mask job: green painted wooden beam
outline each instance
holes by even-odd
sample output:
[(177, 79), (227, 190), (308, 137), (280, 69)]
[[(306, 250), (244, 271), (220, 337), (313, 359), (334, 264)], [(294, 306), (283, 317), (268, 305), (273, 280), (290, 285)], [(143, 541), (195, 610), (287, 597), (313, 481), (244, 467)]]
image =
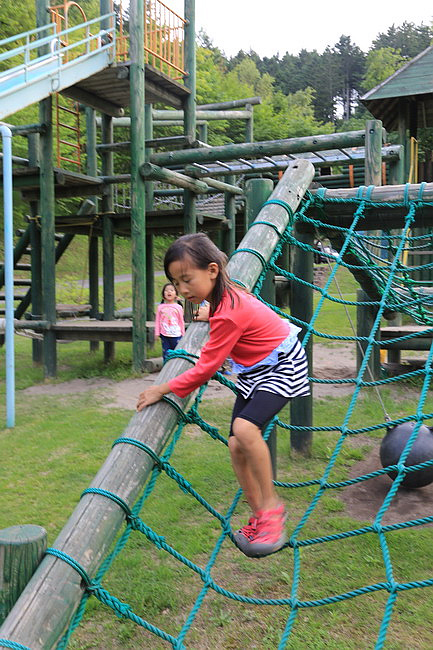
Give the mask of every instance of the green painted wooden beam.
[(181, 165), (194, 162), (198, 163), (233, 160), (242, 157), (258, 157), (282, 154), (309, 152), (358, 146), (363, 146), (365, 141), (365, 130), (342, 133), (338, 133), (270, 141), (251, 143), (230, 144), (200, 149), (189, 149), (173, 152), (156, 153), (152, 155), (151, 162), (160, 166)]
[[(224, 111), (220, 110), (216, 111), (208, 110), (196, 110), (195, 115), (197, 120), (213, 121), (218, 120), (250, 120), (253, 114), (251, 110), (230, 110)], [(184, 119), (184, 111), (180, 110), (162, 110), (154, 109), (153, 114), (154, 120), (163, 121), (167, 120), (171, 121)]]
[(131, 0), (129, 5), (130, 21), (130, 55), (131, 59), (130, 74), (131, 134), (131, 232), (132, 254), (132, 295), (133, 317), (133, 369), (138, 372), (142, 370), (142, 365), (146, 355), (146, 225), (145, 180), (141, 173), (141, 168), (145, 160), (145, 85), (143, 44), (144, 40), (144, 3), (140, 0)]
[(208, 187), (206, 183), (171, 170), (157, 166), (149, 162), (146, 162), (140, 166), (140, 172), (143, 177), (148, 180), (159, 180), (191, 191), (197, 193), (206, 193)]
[(262, 103), (261, 97), (257, 96), (253, 97), (244, 99), (232, 100), (223, 102), (219, 102), (201, 105), (197, 105), (197, 110), (223, 110), (227, 109), (229, 110), (248, 105), (257, 105)]

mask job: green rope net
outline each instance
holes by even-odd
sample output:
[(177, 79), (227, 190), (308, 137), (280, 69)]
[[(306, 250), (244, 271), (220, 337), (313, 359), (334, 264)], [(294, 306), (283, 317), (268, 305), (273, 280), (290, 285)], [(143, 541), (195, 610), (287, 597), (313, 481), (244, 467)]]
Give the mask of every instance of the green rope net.
[[(405, 463), (421, 426), (433, 417), (425, 405), (433, 371), (433, 345), (422, 367), (395, 377), (389, 376), (374, 380), (368, 375), (369, 360), (378, 345), (377, 335), (384, 313), (395, 311), (409, 315), (415, 322), (424, 324), (433, 338), (432, 307), (433, 295), (428, 291), (429, 281), (415, 281), (420, 271), (427, 273), (433, 265), (409, 266), (405, 263), (409, 251), (433, 250), (431, 234), (413, 236), (412, 230), (417, 210), (424, 206), (421, 191), (420, 199), (392, 205), (406, 210), (400, 231), (368, 234), (360, 230), (364, 215), (378, 207), (364, 195), (345, 201), (355, 211), (349, 228), (333, 227), (326, 223), (326, 206), (332, 200), (320, 193), (306, 197), (281, 238), (270, 260), (262, 260), (264, 268), (254, 291), (258, 298), (267, 270), (285, 276), (291, 283), (298, 282), (314, 290), (317, 305), (309, 323), (293, 319), (304, 331), (303, 346), (313, 337), (316, 341), (327, 340), (331, 345), (346, 342), (363, 344), (364, 356), (358, 372), (353, 378), (327, 379), (310, 378), (313, 383), (344, 384), (354, 387), (346, 411), (341, 417), (331, 412), (327, 426), (296, 427), (277, 417), (269, 423), (264, 433), (266, 439), (275, 426), (292, 431), (312, 431), (329, 437), (329, 454), (325, 468), (319, 476), (294, 482), (275, 481), (278, 488), (286, 491), (307, 490), (310, 497), (305, 512), (300, 512), (286, 546), (278, 552), (281, 570), (291, 587), (283, 597), (256, 597), (247, 590), (230, 591), (215, 576), (216, 563), (222, 548), (232, 544), (232, 553), (239, 553), (233, 542), (232, 519), (243, 493), (239, 489), (224, 513), (205, 499), (170, 461), (186, 425), (193, 423), (217, 443), (227, 444), (227, 439), (214, 427), (205, 422), (199, 412), (206, 386), (202, 386), (189, 412), (183, 413), (175, 403), (165, 398), (178, 413), (178, 426), (164, 455), (158, 456), (141, 441), (124, 437), (116, 439), (114, 445), (135, 445), (153, 460), (154, 468), (142, 496), (131, 510), (116, 494), (96, 489), (85, 490), (112, 500), (125, 511), (126, 527), (110, 555), (106, 558), (93, 580), (73, 558), (55, 549), (48, 549), (48, 553), (62, 559), (79, 573), (86, 587), (85, 595), (66, 634), (57, 645), (58, 650), (64, 649), (82, 617), (88, 599), (92, 594), (119, 616), (133, 621), (177, 650), (188, 647), (187, 638), (205, 598), (212, 592), (226, 598), (243, 604), (284, 608), (286, 622), (280, 629), (279, 649), (286, 648), (298, 620), (306, 610), (329, 606), (379, 592), (384, 594), (382, 612), (377, 606), (378, 628), (375, 649), (383, 648), (397, 600), (401, 594), (433, 586), (433, 572), (421, 579), (396, 579), (402, 572), (394, 567), (390, 539), (393, 533), (433, 524), (433, 515), (389, 524), (384, 523), (384, 516), (397, 495), (398, 488), (408, 473), (433, 464), (433, 460), (409, 468)], [(196, 574), (202, 583), (194, 603), (176, 635), (167, 632), (132, 610), (130, 606), (108, 592), (101, 584), (103, 577), (127, 542), (132, 531), (139, 531), (156, 547)], [(165, 537), (145, 523), (145, 514), (139, 515), (163, 473), (201, 506), (220, 527), (219, 536), (207, 562), (202, 567), (175, 549)], [(369, 535), (377, 539), (377, 555), (381, 557), (382, 579), (358, 584), (352, 580), (347, 590), (310, 597), (303, 587), (304, 570), (303, 553), (332, 543), (364, 538)], [(374, 289), (378, 299), (367, 304), (377, 307), (377, 315), (368, 337), (339, 336), (323, 331), (318, 325), (323, 304), (329, 300), (351, 309), (358, 302), (334, 296), (331, 290), (337, 273), (345, 268)], [(325, 516), (320, 520), (322, 535), (309, 535), (310, 523), (327, 496), (343, 488), (367, 483), (393, 470), (396, 474), (381, 505), (370, 524), (350, 529), (345, 518), (341, 518), (340, 531), (328, 525)], [(397, 464), (351, 478), (341, 479), (341, 471), (337, 469), (337, 460), (357, 437), (382, 431), (386, 428), (404, 422), (415, 422), (412, 434)], [(301, 280), (276, 264), (286, 243), (314, 254), (314, 248), (298, 241), (294, 234), (294, 226), (298, 221), (310, 224), (319, 231), (326, 231), (338, 253), (321, 253), (330, 259), (330, 273), (324, 287)], [(384, 417), (382, 421), (368, 426), (353, 426), (352, 417), (362, 391), (415, 379), (421, 387), (419, 397), (411, 413), (395, 419)], [(214, 378), (236, 393), (236, 384), (217, 372)], [(194, 358), (183, 350), (176, 350), (169, 356), (187, 358), (193, 363)], [(21, 644), (0, 640), (0, 646), (22, 648)], [(287, 312), (270, 305), (281, 317), (288, 318)], [(403, 341), (412, 335), (403, 335), (392, 340)], [(326, 572), (327, 568), (317, 565), (316, 570)], [(306, 216), (313, 213), (321, 218)]]

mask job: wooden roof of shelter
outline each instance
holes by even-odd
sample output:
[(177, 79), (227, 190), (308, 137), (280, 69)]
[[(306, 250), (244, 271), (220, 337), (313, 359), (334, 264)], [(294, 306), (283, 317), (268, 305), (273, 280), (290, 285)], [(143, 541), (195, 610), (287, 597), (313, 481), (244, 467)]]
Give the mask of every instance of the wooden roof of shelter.
[(381, 83), (360, 98), (361, 103), (369, 110), (376, 119), (382, 120), (383, 125), (388, 131), (397, 130), (399, 111), (403, 107), (409, 108), (418, 127), (433, 127), (433, 44)]

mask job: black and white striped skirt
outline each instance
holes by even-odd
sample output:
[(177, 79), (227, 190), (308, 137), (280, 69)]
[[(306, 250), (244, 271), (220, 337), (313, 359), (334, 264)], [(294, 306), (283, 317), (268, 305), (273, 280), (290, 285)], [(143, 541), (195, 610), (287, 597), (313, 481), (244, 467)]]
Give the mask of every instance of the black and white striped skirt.
[(296, 397), (310, 395), (310, 389), (308, 377), (308, 364), (305, 351), (298, 339), (292, 349), (288, 352), (280, 352), (278, 355), (278, 363), (274, 365), (267, 365), (259, 366), (250, 371), (245, 372), (238, 374), (237, 386), (241, 395), (246, 399), (252, 396), (253, 393), (259, 390), (274, 393), (290, 399)]

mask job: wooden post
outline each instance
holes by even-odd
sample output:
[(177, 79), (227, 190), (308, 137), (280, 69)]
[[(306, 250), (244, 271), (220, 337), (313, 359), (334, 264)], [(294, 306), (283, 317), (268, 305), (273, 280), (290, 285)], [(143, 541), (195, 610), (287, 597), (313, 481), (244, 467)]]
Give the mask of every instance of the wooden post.
[[(113, 197), (112, 186), (108, 185), (105, 189), (102, 199), (102, 229), (103, 239), (102, 243), (103, 249), (103, 316), (104, 320), (112, 320), (114, 316), (114, 235), (112, 219), (107, 215), (113, 211)], [(102, 114), (102, 121), (101, 136), (103, 142), (112, 142), (113, 134), (112, 117)], [(109, 176), (113, 175), (113, 153), (109, 151), (103, 151), (101, 155), (103, 175)], [(104, 344), (104, 361), (107, 363), (114, 359), (115, 349), (115, 343), (107, 340)]]
[[(90, 235), (88, 239), (88, 262), (89, 284), (89, 301), (91, 306), (90, 315), (91, 318), (97, 318), (99, 311), (99, 270), (98, 247), (98, 236)], [(88, 176), (97, 177), (96, 131), (96, 125), (95, 110), (87, 106), (85, 110), (86, 122), (86, 136), (87, 134), (86, 149), (87, 158), (86, 163), (86, 169)], [(90, 351), (94, 352), (99, 349), (99, 341), (90, 341)], [(95, 205), (95, 212), (98, 212), (98, 196), (90, 197)]]
[[(366, 305), (357, 305), (357, 337), (369, 337), (377, 315), (378, 308), (376, 304), (371, 306)], [(364, 377), (364, 381), (373, 381), (380, 379), (380, 350), (378, 345), (374, 345), (371, 351)], [(364, 341), (357, 342), (356, 352), (357, 356), (357, 373), (358, 373), (364, 358), (368, 343)], [(357, 289), (357, 302), (371, 302), (370, 297), (361, 289)], [(379, 330), (375, 333), (375, 339), (378, 340), (380, 335)]]
[[(291, 315), (307, 323), (311, 321), (313, 313), (313, 289), (292, 280), (290, 290), (290, 309)], [(305, 251), (298, 247), (294, 247), (292, 252), (293, 256), (293, 267), (292, 271), (295, 277), (312, 284), (314, 280), (314, 255), (312, 251)], [(306, 397), (297, 397), (290, 402), (291, 424), (297, 426), (313, 426), (313, 399), (311, 386), (311, 395)], [(291, 431), (291, 446), (293, 450), (307, 456), (311, 455), (312, 431), (301, 432)], [(296, 227), (295, 232), (296, 238), (301, 242), (314, 248), (314, 234), (310, 229)], [(306, 347), (308, 361), (309, 374), (311, 377), (313, 365), (313, 341), (311, 335)], [(301, 336), (304, 337), (306, 333), (304, 329)]]
[[(186, 21), (184, 32), (185, 64), (187, 73), (184, 78), (185, 85), (190, 91), (183, 105), (184, 113), (184, 135), (195, 138), (196, 132), (196, 63), (195, 34), (195, 0), (184, 0), (184, 14)], [(196, 232), (196, 194), (188, 189), (184, 191), (184, 233), (192, 233)]]
[[(53, 161), (52, 95), (39, 103), (39, 122), (45, 126), (40, 136), (40, 193), (42, 280), (42, 318), (54, 324), (56, 320), (55, 268), (55, 207)], [(44, 361), (44, 374), (46, 378), (55, 377), (57, 368), (56, 339), (55, 333), (48, 328), (44, 333), (43, 351)], [(48, 23), (48, 0), (36, 0), (36, 18), (38, 28)], [(37, 51), (39, 55), (47, 54), (49, 46), (45, 45)]]
[(2, 624), (41, 561), (47, 546), (47, 533), (42, 527), (34, 525), (16, 525), (0, 531), (0, 625)]
[(395, 161), (390, 161), (389, 166), (389, 185), (396, 185), (403, 184), (405, 176), (404, 164), (405, 158), (404, 149), (403, 145), (400, 145), (399, 152), (399, 158)]
[[(39, 209), (39, 205), (38, 201), (30, 201), (30, 213), (31, 217), (30, 228), (31, 264), (31, 293), (32, 315), (38, 319), (42, 319), (42, 279), (41, 256), (41, 232), (40, 225), (38, 221)], [(40, 163), (39, 148), (39, 133), (28, 134), (28, 152), (29, 166), (38, 167)], [(32, 339), (32, 360), (35, 365), (40, 365), (43, 360), (43, 342), (37, 339)]]
[[(83, 594), (82, 579), (78, 572), (61, 559), (48, 555), (44, 559), (0, 629), (0, 636), (28, 646), (35, 650), (54, 647), (63, 633)], [(99, 494), (86, 494), (80, 501), (68, 522), (54, 542), (53, 547), (70, 555), (93, 578), (124, 521), (124, 512), (115, 502)], [(116, 494), (132, 508), (155, 464), (152, 458), (133, 444), (117, 444), (112, 450), (91, 485)], [(134, 414), (123, 435), (143, 442), (158, 454), (164, 449), (178, 420), (177, 411), (169, 404), (163, 401)], [(291, 163), (271, 197), (285, 201), (294, 212), (310, 184), (314, 174), (314, 166), (304, 159)], [(228, 265), (229, 276), (241, 282), (251, 291), (262, 269), (262, 264), (257, 255), (244, 251), (233, 256)], [(260, 224), (249, 230), (239, 247), (258, 250), (265, 260), (269, 259), (279, 239), (274, 229), (264, 224)], [(192, 323), (183, 339), (183, 346), (189, 353), (198, 354), (208, 337), (208, 325), (204, 323)], [(260, 211), (257, 220), (270, 221), (282, 234), (288, 223), (288, 212), (279, 204), (269, 204)], [(156, 383), (164, 383), (191, 367), (188, 361), (180, 358), (168, 361), (157, 378)], [(170, 395), (184, 410), (195, 395), (196, 391), (184, 399)]]
[(382, 122), (379, 120), (367, 120), (366, 125), (365, 152), (365, 186), (374, 185), (378, 186), (382, 185), (382, 170), (381, 166), (382, 162), (382, 149), (383, 133)]
[[(273, 190), (273, 182), (269, 179), (251, 179), (246, 182), (246, 203), (245, 210), (248, 220), (248, 226), (253, 222), (259, 213), (264, 202), (268, 200)], [(273, 282), (274, 274), (268, 270), (260, 292), (263, 299), (273, 304), (275, 303), (275, 286)], [(277, 442), (276, 427), (273, 428), (267, 440), (271, 457), (273, 476), (276, 480), (277, 464)]]
[[(101, 207), (103, 215), (102, 222), (102, 237), (103, 289), (103, 316), (104, 320), (112, 320), (114, 317), (114, 298), (115, 294), (114, 275), (114, 232), (112, 220), (107, 214), (112, 213), (114, 208), (113, 195), (113, 191), (111, 186), (106, 186), (101, 202)], [(113, 118), (106, 114), (102, 114), (101, 119), (101, 139), (102, 143), (112, 144), (113, 140)], [(101, 153), (101, 159), (102, 175), (109, 176), (113, 176), (113, 153), (109, 151), (105, 151)], [(107, 363), (114, 359), (115, 351), (115, 342), (104, 342), (104, 361)], [(100, 15), (105, 15), (111, 12), (111, 0), (100, 0)], [(101, 29), (106, 29), (110, 27), (110, 19), (106, 18), (101, 25)]]
[[(153, 321), (155, 316), (155, 287), (154, 254), (154, 235), (148, 230), (146, 236), (146, 317), (148, 321)], [(145, 104), (145, 112), (144, 116), (145, 122), (145, 136), (147, 141), (153, 138), (152, 104)], [(146, 211), (153, 210), (154, 194), (154, 183), (151, 181), (145, 181), (145, 201)], [(147, 333), (147, 342), (150, 346), (154, 344), (154, 334), (149, 330)], [(152, 150), (150, 147), (145, 147), (145, 161), (149, 160)]]
[(410, 139), (408, 135), (409, 122), (408, 105), (406, 98), (400, 98), (398, 105), (398, 127), (399, 143), (404, 146), (403, 170), (404, 177), (402, 183), (408, 182), (410, 166)]
[[(405, 170), (404, 166), (405, 162), (404, 146), (400, 145), (398, 161), (390, 162), (389, 167), (389, 184), (392, 185), (404, 184), (405, 174)], [(401, 364), (401, 350), (395, 349), (387, 349), (386, 352), (387, 362), (394, 364)], [(402, 324), (402, 315), (396, 313), (394, 320), (388, 320), (388, 325), (393, 325), (397, 326)], [(397, 232), (392, 230), (387, 230), (391, 234), (397, 234)]]
[(130, 49), (131, 65), (130, 69), (131, 141), (131, 229), (132, 263), (133, 311), (133, 369), (138, 372), (142, 370), (142, 365), (146, 355), (146, 237), (145, 182), (140, 172), (140, 167), (145, 161), (145, 99), (143, 50), (144, 34), (144, 3), (139, 0), (130, 0)]
[(199, 140), (204, 143), (208, 143), (208, 125), (207, 121), (202, 123), (198, 124), (198, 130)]
[(253, 142), (254, 138), (253, 133), (253, 127), (254, 123), (253, 118), (253, 108), (251, 104), (246, 104), (245, 108), (247, 111), (251, 111), (251, 116), (250, 118), (246, 120), (245, 133), (245, 142)]
[[(224, 196), (225, 216), (228, 221), (227, 229), (223, 231), (222, 244), (223, 250), (229, 258), (236, 246), (235, 242), (236, 238), (236, 216), (235, 195), (225, 191)], [(227, 184), (233, 185), (235, 181), (234, 175), (228, 175), (223, 178)]]

